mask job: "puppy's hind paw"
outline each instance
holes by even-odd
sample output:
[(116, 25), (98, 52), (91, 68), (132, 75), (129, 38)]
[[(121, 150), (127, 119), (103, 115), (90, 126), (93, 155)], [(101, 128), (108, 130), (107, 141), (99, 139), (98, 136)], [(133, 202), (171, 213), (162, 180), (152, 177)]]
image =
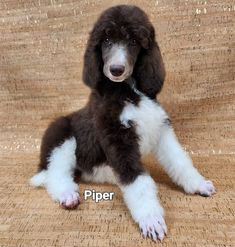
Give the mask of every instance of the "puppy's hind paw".
[(204, 196), (209, 197), (216, 193), (216, 190), (213, 184), (210, 180), (203, 180), (200, 184), (198, 189), (196, 193), (201, 195)]
[(61, 206), (66, 209), (75, 209), (80, 203), (80, 197), (78, 192), (74, 191), (71, 191), (63, 193), (59, 200)]
[(165, 236), (167, 232), (167, 229), (164, 218), (161, 216), (156, 216), (154, 217), (150, 217), (146, 219), (139, 222), (139, 226), (142, 234), (144, 238), (150, 238), (154, 241), (156, 242), (158, 240), (162, 241)]

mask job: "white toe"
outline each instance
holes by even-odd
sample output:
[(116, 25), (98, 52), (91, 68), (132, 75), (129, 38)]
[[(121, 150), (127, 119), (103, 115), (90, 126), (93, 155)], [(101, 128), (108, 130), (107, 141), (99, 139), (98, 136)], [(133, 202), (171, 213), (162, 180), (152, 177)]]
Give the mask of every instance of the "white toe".
[(216, 193), (215, 187), (214, 187), (213, 183), (209, 180), (204, 180), (200, 183), (199, 188), (197, 191), (197, 193), (203, 196), (211, 196)]
[(146, 237), (150, 238), (155, 241), (159, 240), (162, 241), (167, 232), (167, 229), (164, 218), (161, 216), (152, 216), (139, 222), (139, 226), (144, 237), (145, 239)]
[(71, 209), (77, 207), (79, 205), (80, 201), (79, 193), (75, 191), (70, 191), (72, 192), (67, 192), (63, 193), (59, 201), (60, 201), (60, 204), (64, 207), (68, 209)]

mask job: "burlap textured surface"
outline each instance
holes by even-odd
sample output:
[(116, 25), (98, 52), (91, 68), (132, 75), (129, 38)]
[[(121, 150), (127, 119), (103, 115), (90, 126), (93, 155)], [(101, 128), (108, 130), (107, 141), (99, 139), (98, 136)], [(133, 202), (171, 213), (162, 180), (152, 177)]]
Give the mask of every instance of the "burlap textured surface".
[[(82, 246), (164, 246), (235, 246), (234, 190), (235, 178), (235, 18), (235, 5), (233, 0), (215, 1), (172, 1), (168, 0), (158, 1), (97, 1), (93, 0), (79, 1), (66, 0), (62, 1), (50, 0), (0, 0), (0, 184), (0, 246), (20, 246), (24, 247), (35, 246)], [(83, 55), (89, 32), (98, 15), (106, 8), (119, 3), (131, 3), (142, 7), (148, 14), (156, 29), (159, 43), (166, 66), (167, 76), (164, 89), (159, 99), (171, 116), (177, 134), (181, 142), (192, 157), (197, 168), (215, 183), (218, 193), (211, 198), (186, 195), (176, 186), (150, 157), (144, 161), (159, 186), (159, 195), (166, 212), (166, 220), (169, 230), (167, 236), (162, 244), (142, 239), (137, 226), (132, 220), (123, 202), (121, 193), (115, 186), (107, 185), (81, 184), (80, 189), (81, 193), (87, 188), (103, 191), (115, 192), (114, 201), (95, 203), (91, 200), (84, 201), (77, 211), (65, 211), (50, 199), (44, 189), (39, 190), (29, 187), (28, 180), (35, 172), (38, 161), (40, 143), (43, 132), (50, 121), (56, 117), (68, 113), (82, 107), (86, 103), (89, 90), (82, 84), (81, 77), (83, 62)]]

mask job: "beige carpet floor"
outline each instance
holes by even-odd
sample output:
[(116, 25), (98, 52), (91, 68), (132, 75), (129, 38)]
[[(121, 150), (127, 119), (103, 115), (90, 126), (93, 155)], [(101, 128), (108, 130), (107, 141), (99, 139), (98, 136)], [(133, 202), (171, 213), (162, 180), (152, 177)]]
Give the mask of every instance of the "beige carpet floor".
[[(63, 246), (67, 247), (76, 246), (122, 247), (149, 246), (210, 247), (235, 246), (235, 194), (234, 190), (235, 180), (235, 6), (233, 0), (215, 1), (173, 1), (169, 0), (157, 1), (101, 1), (89, 0), (83, 1), (63, 0), (1, 0), (0, 5), (0, 247)], [(64, 210), (51, 200), (44, 189), (33, 189), (28, 184), (28, 180), (36, 171), (42, 134), (49, 122), (56, 117), (81, 108), (86, 102), (90, 90), (82, 84), (81, 77), (84, 52), (89, 31), (99, 14), (108, 7), (119, 3), (131, 3), (142, 7), (148, 14), (156, 29), (158, 39), (166, 66), (167, 76), (164, 89), (158, 99), (170, 114), (177, 134), (182, 144), (192, 157), (196, 167), (207, 177), (213, 181), (218, 191), (216, 195), (211, 198), (187, 195), (179, 188), (174, 185), (151, 157), (145, 158), (145, 163), (158, 185), (160, 198), (166, 212), (166, 221), (169, 231), (162, 244), (142, 239), (137, 226), (132, 220), (124, 203), (120, 192), (117, 187), (110, 185), (80, 184), (80, 193), (89, 188), (99, 191), (110, 191), (115, 193), (114, 200), (95, 203), (91, 200), (83, 201), (79, 208), (73, 211)]]

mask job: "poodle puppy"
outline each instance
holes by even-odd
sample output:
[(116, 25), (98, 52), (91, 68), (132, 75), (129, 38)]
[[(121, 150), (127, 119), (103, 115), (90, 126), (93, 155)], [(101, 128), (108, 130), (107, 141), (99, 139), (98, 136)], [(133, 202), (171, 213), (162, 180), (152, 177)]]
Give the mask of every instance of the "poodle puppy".
[(161, 91), (165, 76), (165, 71), (159, 47), (155, 39), (155, 31), (146, 14), (138, 6), (120, 5), (108, 9), (98, 19), (90, 35), (84, 57), (83, 79), (85, 84), (91, 88), (91, 93), (87, 105), (78, 111), (55, 120), (46, 131), (42, 140), (40, 161), (38, 173), (31, 180), (31, 186), (44, 186), (52, 199), (69, 209), (74, 208), (80, 203), (79, 190), (78, 184), (74, 182), (75, 175), (86, 181), (101, 182), (108, 182), (118, 185), (122, 192), (126, 204), (134, 220), (139, 226), (144, 237), (149, 237), (156, 241), (157, 239), (162, 240), (167, 232), (167, 228), (164, 219), (164, 212), (157, 195), (157, 188), (154, 181), (145, 169), (141, 161), (141, 156), (152, 153), (175, 183), (183, 188), (185, 192), (192, 194), (196, 193), (205, 196), (210, 196), (215, 193), (215, 189), (211, 181), (205, 179), (193, 165), (191, 160), (179, 143), (175, 134), (169, 117), (156, 99), (156, 95)]

